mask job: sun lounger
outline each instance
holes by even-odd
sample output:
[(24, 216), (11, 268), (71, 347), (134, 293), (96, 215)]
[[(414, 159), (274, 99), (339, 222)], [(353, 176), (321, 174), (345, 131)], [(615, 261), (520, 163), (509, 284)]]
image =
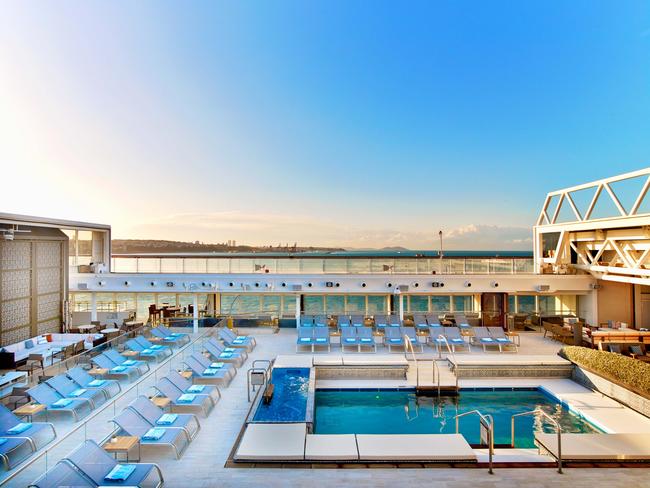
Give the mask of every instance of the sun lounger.
[(227, 348), (220, 344), (215, 344), (210, 341), (206, 341), (203, 346), (205, 350), (209, 353), (213, 360), (233, 364), (238, 367), (242, 366), (244, 359), (240, 353), (240, 351), (245, 353), (245, 351), (232, 348)]
[(119, 354), (116, 350), (111, 348), (105, 351), (104, 354), (107, 357), (117, 366), (122, 366), (133, 367), (137, 368), (140, 374), (144, 374), (150, 370), (149, 365), (145, 361), (128, 359), (125, 357)]
[(145, 486), (161, 487), (163, 483), (163, 477), (159, 467), (155, 464), (147, 463), (119, 463), (108, 453), (92, 440), (87, 440), (62, 460), (71, 464), (94, 482), (96, 486), (120, 486), (124, 487)]
[(61, 460), (57, 464), (28, 486), (31, 488), (59, 488), (63, 487), (86, 488), (95, 488), (97, 485), (72, 466), (69, 462)]
[(433, 326), (440, 326), (442, 325), (438, 316), (433, 314), (426, 314), (425, 316), (426, 320), (430, 327)]
[(180, 392), (168, 378), (162, 377), (156, 384), (154, 388), (164, 396), (170, 399), (171, 403), (170, 407), (172, 412), (194, 411), (201, 411), (206, 418), (209, 414), (216, 404), (215, 400), (208, 394), (196, 393), (186, 393)]
[(127, 366), (123, 365), (117, 365), (103, 353), (92, 358), (92, 362), (100, 368), (107, 369), (108, 371), (107, 377), (131, 380), (133, 376), (140, 376), (140, 370), (134, 365)]
[(360, 353), (363, 348), (372, 348), (373, 352), (376, 352), (376, 344), (374, 339), (373, 332), (372, 328), (363, 326), (356, 328), (358, 343), (358, 349)]
[(166, 345), (155, 344), (150, 341), (143, 336), (136, 336), (133, 340), (135, 341), (145, 348), (154, 351), (159, 352), (168, 357), (172, 355), (173, 353), (170, 347)]
[(108, 399), (109, 399), (121, 392), (121, 387), (118, 381), (107, 379), (97, 379), (93, 377), (81, 367), (77, 366), (67, 371), (66, 375), (82, 388), (97, 390), (102, 390)]
[(152, 446), (159, 447), (171, 447), (174, 451), (178, 460), (191, 441), (190, 437), (185, 430), (176, 428), (158, 427), (151, 427), (150, 424), (132, 410), (127, 408), (111, 420), (127, 435), (135, 436), (139, 438), (142, 447)]
[(147, 360), (159, 361), (165, 358), (165, 354), (163, 351), (150, 349), (143, 346), (138, 342), (133, 339), (130, 339), (125, 342), (126, 347), (131, 350), (138, 353), (138, 357)]
[(323, 315), (318, 315), (314, 317), (314, 326), (317, 327), (329, 327), (329, 321), (327, 316)]
[(330, 340), (329, 329), (328, 327), (316, 327), (314, 329), (312, 351), (314, 351), (319, 347), (327, 347), (327, 351), (330, 352), (331, 348)]
[(184, 377), (178, 372), (174, 370), (170, 370), (166, 377), (172, 382), (181, 393), (200, 393), (210, 395), (216, 402), (221, 398), (221, 394), (217, 386), (204, 384), (194, 384), (189, 380)]
[(487, 328), (492, 338), (498, 343), (500, 352), (511, 350), (513, 352), (517, 352), (517, 345), (510, 338), (506, 336), (505, 331), (500, 327), (489, 327)]
[(84, 399), (90, 402), (91, 408), (94, 409), (98, 406), (106, 402), (107, 398), (102, 390), (96, 390), (81, 388), (65, 375), (58, 375), (46, 381), (47, 384), (55, 390), (62, 396), (66, 398), (75, 398)]
[[(241, 357), (244, 363), (248, 358), (248, 353), (245, 349), (241, 348), (230, 348), (234, 358), (235, 357)], [(217, 350), (224, 351), (226, 348), (223, 343), (214, 337), (210, 337), (206, 342), (208, 342), (215, 346)]]
[(232, 379), (232, 376), (229, 370), (233, 367), (225, 363), (214, 363), (215, 365), (220, 364), (220, 367), (206, 367), (193, 356), (189, 356), (182, 361), (193, 373), (193, 380), (200, 384), (209, 384), (223, 386), (228, 386)]
[(45, 405), (48, 412), (66, 412), (72, 414), (76, 422), (79, 419), (80, 413), (87, 409), (86, 415), (92, 411), (92, 404), (88, 399), (82, 398), (66, 398), (51, 387), (45, 383), (41, 383), (27, 390), (27, 394), (36, 402)]
[(349, 326), (341, 327), (341, 339), (340, 337), (341, 345), (341, 351), (344, 352), (346, 347), (350, 348), (350, 347), (354, 348), (359, 353), (359, 339), (357, 336), (357, 329)]
[(469, 352), (471, 352), (471, 347), (469, 343), (465, 341), (460, 333), (460, 328), (453, 326), (444, 326), (443, 329), (443, 334), (447, 341), (453, 352), (456, 352), (457, 348), (465, 349)]
[(471, 327), (465, 315), (463, 314), (454, 314), (454, 320), (457, 327), (464, 328), (469, 328)]
[(401, 327), (402, 323), (398, 315), (390, 315), (388, 318), (388, 327), (398, 328)]
[(228, 347), (239, 348), (244, 349), (249, 352), (255, 348), (256, 344), (254, 337), (250, 336), (237, 335), (231, 330), (227, 328), (219, 328), (219, 336), (224, 342)]
[(382, 331), (386, 328), (388, 324), (388, 320), (386, 316), (380, 315), (378, 315), (374, 317), (374, 321), (376, 330), (381, 331)]
[(190, 338), (188, 334), (180, 333), (175, 333), (171, 332), (168, 328), (161, 326), (151, 329), (151, 333), (152, 335), (161, 339), (165, 342), (172, 345), (181, 345), (190, 341)]
[(401, 332), (401, 327), (389, 326), (385, 328), (385, 344), (388, 346), (389, 352), (392, 352), (392, 348), (396, 346), (404, 348), (404, 339)]
[(415, 314), (413, 315), (413, 319), (414, 327), (418, 330), (427, 331), (429, 326), (429, 325), (424, 314)]
[(350, 322), (353, 327), (361, 327), (365, 326), (365, 316), (361, 315), (351, 315), (350, 318)]
[(419, 347), (421, 353), (423, 351), (423, 347), (422, 343), (418, 341), (416, 330), (414, 327), (403, 327), (399, 330), (401, 330), (402, 336), (406, 336), (409, 340), (413, 348)]
[(490, 334), (486, 327), (474, 327), (473, 330), (474, 334), (471, 338), (473, 344), (483, 346), (484, 353), (488, 347), (496, 348), (501, 352), (501, 347), (497, 342)]
[(23, 438), (29, 441), (33, 450), (39, 449), (56, 438), (56, 432), (53, 424), (46, 422), (35, 422), (25, 423), (6, 407), (0, 403), (0, 437), (9, 438)]
[(200, 431), (200, 424), (196, 415), (187, 413), (167, 413), (162, 409), (153, 404), (147, 397), (141, 395), (126, 408), (130, 408), (143, 418), (153, 427), (160, 426), (170, 428), (179, 428), (185, 430), (192, 441)]
[(0, 458), (5, 470), (9, 470), (19, 463), (23, 461), (31, 455), (35, 451), (33, 446), (27, 438), (21, 437), (11, 437), (9, 438), (0, 436)]
[(339, 329), (340, 328), (349, 327), (350, 325), (350, 317), (347, 315), (342, 314), (337, 317), (337, 321)]
[(306, 352), (313, 352), (314, 338), (314, 328), (310, 326), (306, 327), (300, 326), (297, 331), (296, 346), (296, 353), (305, 352), (303, 348), (307, 348), (309, 350)]

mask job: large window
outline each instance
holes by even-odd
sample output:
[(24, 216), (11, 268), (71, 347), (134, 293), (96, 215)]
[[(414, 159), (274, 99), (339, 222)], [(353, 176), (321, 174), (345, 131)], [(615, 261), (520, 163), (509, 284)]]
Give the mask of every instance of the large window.
[(408, 296), (403, 298), (408, 299), (408, 303), (406, 303), (406, 299), (404, 305), (409, 312), (429, 312), (429, 296), (422, 296), (414, 295), (412, 296)]
[(337, 314), (345, 312), (345, 295), (325, 295), (326, 305), (325, 312), (329, 314)]
[(450, 296), (446, 295), (431, 295), (431, 311), (436, 312), (446, 312), (450, 311)]
[(387, 297), (384, 295), (370, 295), (367, 299), (368, 304), (367, 313), (371, 315), (377, 314), (381, 314), (386, 313), (387, 307)]
[(517, 301), (517, 308), (516, 313), (534, 313), (536, 310), (535, 299), (536, 297), (532, 295), (519, 295), (516, 297)]
[[(281, 297), (278, 295), (264, 295), (263, 298), (263, 312), (272, 312), (276, 313), (280, 312), (281, 308)], [(288, 297), (291, 299), (292, 297)]]
[(322, 314), (324, 311), (324, 297), (321, 295), (305, 295), (303, 298), (303, 308), (305, 314)]
[(474, 310), (474, 301), (472, 295), (456, 295), (452, 297), (453, 309), (456, 312), (470, 312)]
[(366, 307), (366, 295), (348, 295), (346, 298), (346, 313), (365, 313)]

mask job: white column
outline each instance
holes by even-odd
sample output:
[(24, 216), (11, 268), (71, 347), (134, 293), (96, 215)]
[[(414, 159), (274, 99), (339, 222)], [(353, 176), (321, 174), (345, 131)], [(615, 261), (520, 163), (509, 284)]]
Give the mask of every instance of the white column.
[(198, 319), (199, 315), (198, 304), (198, 294), (194, 294), (193, 297), (193, 330), (194, 334), (198, 334)]
[(404, 322), (404, 294), (403, 296), (400, 292), (399, 299), (399, 319), (400, 323)]
[(96, 293), (92, 291), (91, 296), (91, 321), (97, 321), (97, 308)]
[(300, 327), (300, 319), (301, 315), (300, 308), (300, 294), (296, 294), (295, 314), (296, 322), (296, 328)]

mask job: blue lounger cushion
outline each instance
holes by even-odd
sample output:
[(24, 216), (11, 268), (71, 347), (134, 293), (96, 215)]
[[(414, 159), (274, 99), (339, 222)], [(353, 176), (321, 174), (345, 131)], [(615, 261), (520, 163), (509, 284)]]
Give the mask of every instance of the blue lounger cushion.
[(452, 338), (451, 337), (450, 342), (455, 343), (464, 343), (463, 339), (459, 338)]
[(142, 437), (142, 439), (147, 440), (158, 440), (163, 437), (165, 433), (165, 429), (161, 428), (150, 428)]
[(221, 362), (214, 362), (210, 364), (210, 369), (219, 369), (224, 367), (225, 363)]
[(184, 393), (177, 398), (177, 403), (191, 403), (195, 400), (196, 396), (195, 394), (185, 393)]
[(161, 345), (153, 345), (152, 344), (151, 349), (155, 350), (159, 350), (163, 348), (163, 346)]
[(124, 366), (115, 366), (109, 371), (114, 372), (122, 372), (126, 371), (126, 367)]
[(226, 347), (223, 352), (230, 353), (236, 352), (235, 351), (235, 349), (233, 348)]
[(350, 343), (355, 343), (356, 341), (356, 339), (354, 338), (344, 338), (345, 342)]
[(94, 387), (99, 387), (103, 386), (106, 382), (106, 380), (98, 379), (96, 379), (87, 384), (89, 385), (87, 386)]
[(361, 338), (360, 341), (364, 343), (369, 343), (373, 342), (373, 339), (369, 338)]
[(118, 464), (103, 478), (107, 481), (123, 481), (127, 480), (130, 475), (135, 471), (137, 465), (131, 464)]
[(29, 429), (32, 425), (31, 423), (19, 423), (7, 430), (8, 435), (9, 434), (16, 435), (24, 432)]
[(232, 353), (228, 353), (224, 352), (219, 355), (219, 358), (229, 359), (232, 358), (233, 354)]
[(150, 355), (154, 354), (154, 351), (152, 349), (148, 348), (141, 350), (140, 354), (145, 355)]
[(205, 387), (205, 385), (193, 385), (187, 389), (187, 392), (190, 393), (200, 393), (204, 391)]
[(170, 425), (172, 424), (177, 420), (178, 416), (177, 414), (169, 413), (165, 414), (163, 414), (156, 422), (157, 425)]
[(302, 337), (300, 339), (299, 337), (299, 342), (304, 343), (310, 343), (312, 342), (312, 338)]
[(496, 341), (502, 343), (509, 343), (511, 342), (510, 339), (506, 338), (496, 338)]
[(480, 338), (481, 342), (491, 343), (494, 342), (494, 339), (490, 338)]
[(79, 397), (84, 394), (87, 390), (82, 388), (80, 389), (75, 390), (69, 394), (72, 397)]
[(325, 343), (329, 340), (326, 338), (315, 338), (315, 342), (320, 343)]
[(57, 402), (52, 403), (51, 407), (56, 408), (64, 408), (68, 406), (72, 403), (71, 399), (64, 398), (56, 401)]
[(123, 366), (132, 366), (136, 364), (137, 363), (133, 360), (127, 360), (122, 363)]
[(213, 376), (217, 374), (218, 372), (218, 370), (213, 368), (208, 368), (203, 371), (203, 375), (208, 376)]

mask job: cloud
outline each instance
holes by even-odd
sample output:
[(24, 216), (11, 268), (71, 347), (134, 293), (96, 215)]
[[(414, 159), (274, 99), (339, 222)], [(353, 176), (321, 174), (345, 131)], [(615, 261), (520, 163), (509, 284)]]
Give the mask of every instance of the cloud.
[[(320, 246), (354, 248), (378, 248), (399, 246), (414, 249), (439, 249), (438, 231), (398, 229), (392, 227), (378, 228), (345, 225), (335, 221), (325, 221), (298, 214), (247, 213), (240, 211), (222, 211), (206, 213), (184, 213), (172, 214), (130, 229), (114, 229), (115, 238), (142, 238), (212, 242), (223, 242), (233, 239), (242, 244), (261, 245), (273, 245), (296, 242), (301, 246)], [(532, 250), (532, 228), (478, 224), (469, 224), (449, 229), (443, 229), (443, 248), (450, 250)]]

